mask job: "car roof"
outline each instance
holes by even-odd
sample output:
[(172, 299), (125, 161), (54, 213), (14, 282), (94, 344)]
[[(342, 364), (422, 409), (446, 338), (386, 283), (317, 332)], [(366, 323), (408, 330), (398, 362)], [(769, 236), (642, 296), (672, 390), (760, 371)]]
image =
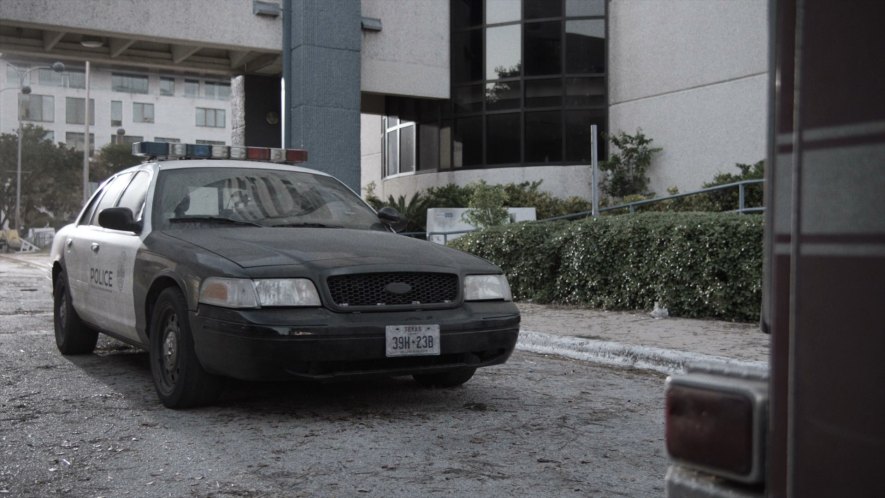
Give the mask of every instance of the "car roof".
[(253, 161), (222, 159), (190, 159), (188, 160), (154, 160), (139, 164), (126, 169), (120, 172), (130, 171), (147, 170), (153, 170), (151, 171), (197, 168), (228, 168), (259, 169), (283, 171), (299, 172), (323, 176), (332, 177), (330, 174), (320, 171), (308, 168), (286, 164), (257, 161)]

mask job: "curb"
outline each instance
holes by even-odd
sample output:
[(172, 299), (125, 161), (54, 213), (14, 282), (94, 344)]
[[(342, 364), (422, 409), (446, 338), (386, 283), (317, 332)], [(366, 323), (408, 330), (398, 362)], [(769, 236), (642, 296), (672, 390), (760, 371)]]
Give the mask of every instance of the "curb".
[(632, 345), (617, 342), (588, 339), (530, 331), (521, 330), (517, 345), (517, 349), (534, 353), (560, 356), (572, 359), (613, 366), (651, 370), (666, 374), (683, 374), (688, 366), (699, 365), (724, 369), (736, 369), (767, 370), (768, 366), (767, 362), (737, 360), (725, 357), (651, 347)]

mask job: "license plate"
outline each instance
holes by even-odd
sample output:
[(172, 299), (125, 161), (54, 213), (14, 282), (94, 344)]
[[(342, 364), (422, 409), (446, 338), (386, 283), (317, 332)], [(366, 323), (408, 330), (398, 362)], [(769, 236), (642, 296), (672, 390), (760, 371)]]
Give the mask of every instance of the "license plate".
[(440, 347), (439, 324), (431, 325), (396, 325), (386, 326), (386, 357), (433, 355), (440, 355)]

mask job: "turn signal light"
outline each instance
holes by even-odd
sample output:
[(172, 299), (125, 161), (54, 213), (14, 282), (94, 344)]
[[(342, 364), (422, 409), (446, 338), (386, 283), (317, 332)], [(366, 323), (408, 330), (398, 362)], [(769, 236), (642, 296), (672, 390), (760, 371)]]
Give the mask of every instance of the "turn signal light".
[(762, 482), (764, 475), (764, 442), (768, 406), (767, 383), (762, 379), (710, 373), (691, 373), (668, 378), (666, 385), (666, 445), (669, 456), (678, 463), (743, 483), (752, 484)]

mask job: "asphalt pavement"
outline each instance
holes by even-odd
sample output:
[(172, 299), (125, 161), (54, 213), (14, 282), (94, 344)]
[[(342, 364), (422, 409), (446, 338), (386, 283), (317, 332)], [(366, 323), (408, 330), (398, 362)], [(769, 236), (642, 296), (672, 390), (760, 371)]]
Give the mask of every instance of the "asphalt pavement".
[[(522, 321), (518, 349), (541, 354), (553, 355), (602, 364), (652, 370), (667, 374), (680, 373), (689, 365), (698, 364), (741, 368), (768, 369), (769, 337), (760, 331), (758, 324), (667, 317), (657, 318), (662, 313), (642, 312), (621, 312), (594, 310), (571, 306), (543, 305), (528, 303), (517, 303), (522, 315)], [(49, 268), (48, 254), (44, 253), (0, 253), (0, 257), (11, 258), (31, 265)]]

